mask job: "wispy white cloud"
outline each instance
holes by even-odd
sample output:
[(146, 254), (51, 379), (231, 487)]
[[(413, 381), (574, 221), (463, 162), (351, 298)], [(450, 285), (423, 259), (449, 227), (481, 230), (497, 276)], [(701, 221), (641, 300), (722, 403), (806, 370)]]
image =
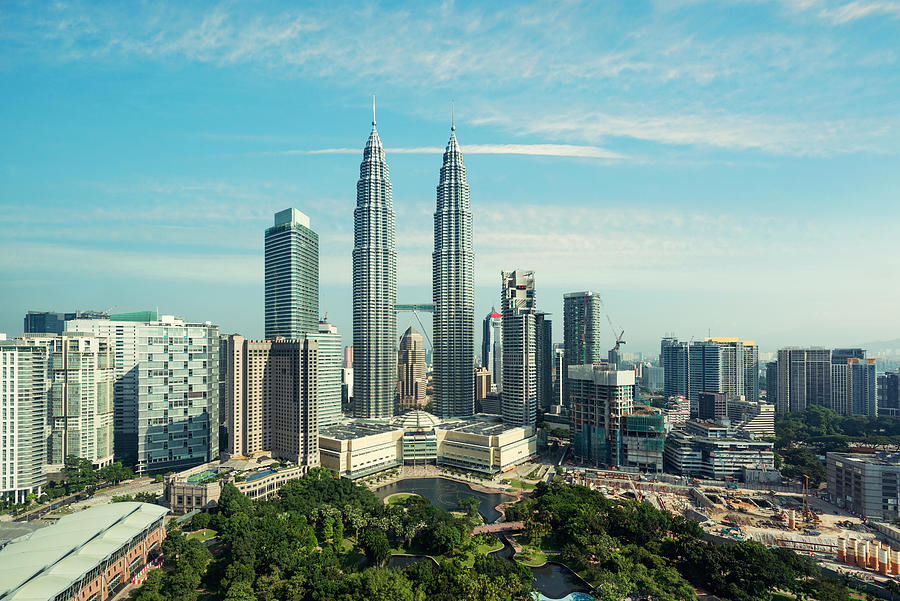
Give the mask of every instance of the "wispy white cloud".
[(824, 8), (818, 13), (821, 17), (840, 25), (868, 17), (883, 17), (900, 18), (900, 2), (893, 0), (855, 0), (848, 3), (829, 8)]
[[(460, 146), (464, 154), (483, 155), (520, 155), (619, 160), (627, 158), (623, 155), (601, 147), (594, 146), (563, 144), (473, 144)], [(260, 156), (324, 155), (338, 154), (343, 155), (359, 155), (362, 151), (358, 148), (326, 148), (303, 150), (299, 149), (263, 152), (254, 154)], [(389, 147), (385, 149), (387, 154), (441, 154), (446, 150), (438, 145), (429, 147)]]

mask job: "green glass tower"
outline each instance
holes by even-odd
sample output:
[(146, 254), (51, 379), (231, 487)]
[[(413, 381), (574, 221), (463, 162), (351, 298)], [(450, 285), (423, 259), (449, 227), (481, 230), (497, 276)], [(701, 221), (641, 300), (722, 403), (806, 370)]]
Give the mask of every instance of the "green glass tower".
[(265, 231), (265, 337), (270, 340), (280, 336), (290, 340), (299, 339), (305, 335), (317, 333), (319, 320), (318, 305), (319, 266), (318, 235), (311, 230), (308, 216), (296, 209), (286, 209), (275, 214), (275, 224)]

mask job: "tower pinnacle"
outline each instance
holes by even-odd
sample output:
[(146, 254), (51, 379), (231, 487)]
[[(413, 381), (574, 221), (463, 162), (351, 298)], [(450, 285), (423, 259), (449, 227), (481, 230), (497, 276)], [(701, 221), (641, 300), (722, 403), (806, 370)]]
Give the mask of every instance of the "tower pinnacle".
[(372, 125), (375, 126), (376, 125), (375, 112), (375, 103), (376, 97), (374, 93), (373, 92), (372, 109), (372, 114), (373, 116), (372, 121)]
[(452, 100), (451, 101), (451, 131), (455, 131), (454, 106), (454, 104)]

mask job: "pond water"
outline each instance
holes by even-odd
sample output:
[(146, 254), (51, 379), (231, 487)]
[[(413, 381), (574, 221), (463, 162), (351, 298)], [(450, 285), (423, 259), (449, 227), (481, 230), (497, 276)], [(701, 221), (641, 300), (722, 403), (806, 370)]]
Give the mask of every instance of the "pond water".
[[(569, 601), (578, 601), (584, 598), (590, 598), (590, 596), (584, 597), (579, 594), (588, 593), (590, 589), (574, 572), (564, 565), (554, 562), (549, 562), (539, 567), (531, 567), (535, 589), (543, 596), (536, 599), (540, 601), (562, 599)], [(504, 544), (503, 548), (493, 553), (499, 557), (513, 561), (514, 551), (507, 538), (502, 537)]]
[[(399, 481), (374, 490), (380, 500), (397, 493), (415, 493), (428, 499), (435, 505), (447, 511), (458, 510), (457, 502), (462, 498), (472, 496), (479, 500), (479, 510), (487, 522), (493, 522), (502, 515), (494, 508), (500, 503), (511, 500), (512, 496), (501, 493), (488, 493), (472, 490), (466, 483), (440, 478), (418, 478)], [(560, 563), (549, 562), (542, 567), (531, 568), (535, 588), (541, 596), (534, 598), (538, 601), (554, 600), (579, 601), (591, 598), (583, 595), (591, 590), (573, 571)], [(404, 556), (394, 555), (389, 560), (388, 567), (402, 568), (419, 561), (428, 560), (423, 556)], [(513, 561), (514, 551), (508, 540), (501, 536), (504, 543), (503, 548), (493, 553), (499, 557)]]
[(381, 499), (397, 493), (415, 493), (428, 499), (436, 506), (447, 511), (455, 511), (460, 509), (457, 504), (460, 499), (467, 497), (475, 497), (479, 502), (479, 511), (487, 522), (493, 522), (502, 515), (494, 508), (500, 504), (515, 498), (510, 495), (499, 493), (488, 493), (472, 490), (467, 483), (441, 478), (417, 478), (402, 480), (377, 489), (374, 493)]

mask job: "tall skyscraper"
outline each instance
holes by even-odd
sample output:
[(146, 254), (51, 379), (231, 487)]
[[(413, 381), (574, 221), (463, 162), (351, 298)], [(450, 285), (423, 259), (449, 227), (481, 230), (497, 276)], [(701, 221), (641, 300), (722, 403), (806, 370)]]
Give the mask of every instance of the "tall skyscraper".
[(663, 390), (665, 398), (680, 395), (688, 399), (690, 388), (690, 343), (686, 341), (680, 341), (673, 337), (666, 337), (661, 340), (660, 353), (660, 364), (664, 371), (664, 385)]
[(715, 337), (691, 343), (690, 348), (690, 399), (694, 408), (700, 392), (717, 392), (724, 393), (727, 400), (737, 399), (744, 395), (745, 400), (757, 402), (759, 393), (758, 382), (758, 352), (756, 344), (751, 341), (742, 341), (735, 337)]
[(275, 214), (274, 225), (265, 231), (265, 335), (268, 340), (280, 336), (290, 340), (297, 340), (305, 334), (317, 332), (319, 313), (319, 264), (318, 235), (310, 229), (310, 219), (297, 209), (289, 208)]
[(778, 413), (803, 412), (809, 404), (816, 404), (829, 408), (832, 404), (832, 392), (831, 388), (832, 378), (831, 349), (813, 348), (802, 349), (794, 347), (788, 347), (778, 350), (777, 373), (777, 398), (776, 409)]
[(318, 371), (318, 403), (317, 414), (319, 429), (337, 424), (341, 421), (342, 387), (342, 339), (336, 326), (328, 323), (327, 316), (318, 323), (318, 332), (307, 334), (306, 339), (317, 341)]
[(66, 323), (67, 333), (81, 332), (109, 338), (115, 366), (114, 403), (114, 437), (116, 456), (136, 461), (136, 472), (176, 470), (200, 464), (218, 457), (219, 396), (219, 327), (206, 323), (189, 323), (172, 316), (159, 316), (154, 310), (113, 316), (109, 319), (72, 320)]
[(492, 386), (497, 390), (500, 389), (502, 358), (502, 316), (493, 306), (491, 312), (483, 319), (482, 346), (482, 366), (488, 369), (491, 373), (490, 377)]
[(554, 353), (552, 339), (552, 322), (549, 318), (549, 313), (539, 311), (535, 313), (536, 323), (536, 362), (538, 405), (542, 410), (548, 410), (554, 402), (553, 395), (553, 383), (552, 378)]
[(504, 424), (516, 426), (533, 426), (536, 421), (537, 406), (536, 331), (534, 272), (517, 270), (510, 272), (502, 272), (502, 284), (501, 299), (502, 303), (503, 351), (501, 409)]
[(766, 402), (773, 405), (777, 403), (777, 376), (778, 366), (777, 361), (772, 361), (767, 363), (765, 367), (766, 389)]
[(880, 413), (877, 402), (877, 383), (875, 359), (854, 357), (848, 359), (847, 367), (848, 371), (847, 388), (848, 407), (854, 415), (865, 415), (871, 417), (877, 417)]
[(252, 341), (237, 335), (227, 337), (226, 356), (221, 360), (228, 365), (229, 380), (227, 386), (226, 419), (228, 434), (227, 450), (231, 456), (247, 456), (266, 451), (274, 457), (309, 466), (319, 466), (318, 431), (318, 343), (306, 337), (296, 340)]
[(433, 326), (433, 375), (435, 410), (443, 418), (472, 415), (474, 411), (474, 254), (472, 246), (472, 214), (470, 209), (469, 192), (463, 158), (455, 134), (455, 126), (451, 125), (450, 138), (444, 154), (437, 191), (434, 219), (433, 286), (434, 315)]
[(877, 402), (879, 415), (894, 416), (900, 415), (900, 371), (894, 371), (882, 374), (877, 377)]
[(3, 408), (0, 418), (3, 444), (0, 456), (0, 495), (18, 503), (24, 503), (29, 494), (39, 495), (46, 480), (43, 469), (47, 456), (47, 439), (46, 430), (48, 403), (49, 378), (47, 372), (48, 348), (32, 344), (20, 339), (10, 340), (0, 339), (0, 404)]
[(566, 381), (568, 377), (568, 365), (588, 365), (603, 361), (607, 358), (607, 352), (601, 346), (600, 333), (604, 312), (600, 293), (589, 291), (564, 294), (563, 301), (563, 332), (565, 355), (565, 368), (563, 374), (564, 402), (568, 403), (569, 390)]
[(426, 403), (426, 392), (427, 382), (425, 352), (422, 335), (410, 326), (400, 338), (398, 358), (399, 394), (399, 410), (422, 408)]
[(395, 217), (392, 205), (392, 190), (383, 147), (376, 128), (373, 109), (372, 129), (364, 150), (357, 187), (357, 205), (354, 212), (353, 285), (354, 415), (361, 418), (382, 418), (394, 415), (397, 378), (396, 291)]

